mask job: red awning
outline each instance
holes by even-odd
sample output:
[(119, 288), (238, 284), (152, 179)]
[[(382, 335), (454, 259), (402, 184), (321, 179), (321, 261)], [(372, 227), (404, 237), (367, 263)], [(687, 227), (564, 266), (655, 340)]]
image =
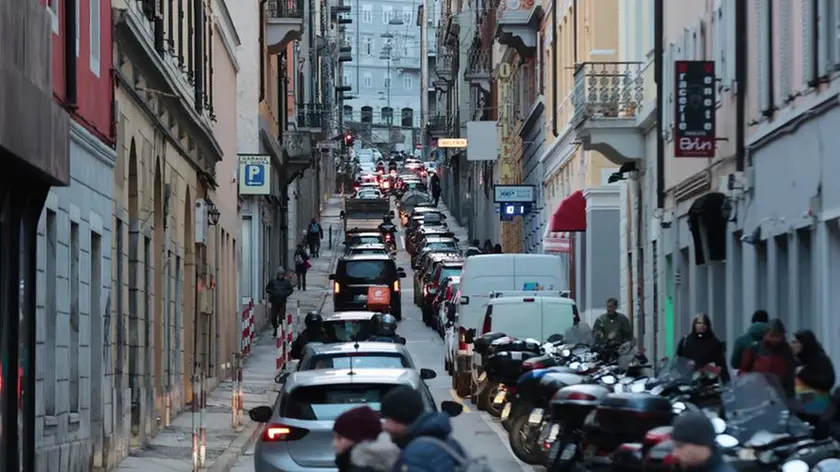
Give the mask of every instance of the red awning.
[(586, 231), (586, 201), (582, 191), (576, 191), (563, 200), (553, 214), (550, 227), (550, 232), (581, 232)]

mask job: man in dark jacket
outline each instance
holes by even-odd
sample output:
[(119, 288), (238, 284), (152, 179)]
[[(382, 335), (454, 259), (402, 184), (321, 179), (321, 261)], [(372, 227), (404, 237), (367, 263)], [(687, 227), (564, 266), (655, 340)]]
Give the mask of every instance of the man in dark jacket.
[(441, 186), (440, 179), (437, 173), (432, 173), (431, 178), (430, 176), (432, 197), (433, 197), (435, 206), (439, 205), (438, 204), (441, 192)]
[(617, 311), (618, 300), (611, 298), (606, 301), (606, 312), (597, 318), (592, 329), (595, 342), (601, 344), (612, 344), (619, 345), (633, 341), (633, 336), (631, 324), (627, 316)]
[(761, 342), (754, 345), (744, 351), (740, 367), (741, 373), (756, 372), (775, 375), (779, 380), (788, 398), (793, 398), (795, 394), (795, 361), (793, 353), (786, 339), (786, 330), (782, 320), (774, 319), (768, 323), (766, 332)]
[(306, 314), (304, 321), (305, 328), (292, 343), (291, 354), (292, 359), (301, 359), (304, 349), (309, 343), (316, 342), (327, 342), (327, 336), (323, 327), (323, 318), (318, 312), (312, 311)]
[(734, 468), (725, 462), (716, 445), (716, 433), (711, 422), (703, 413), (695, 411), (687, 411), (675, 419), (673, 426), (672, 439), (674, 443), (674, 455), (684, 470), (703, 472), (735, 472)]
[(274, 279), (269, 282), (265, 288), (271, 307), (271, 322), (273, 329), (273, 336), (277, 337), (277, 331), (281, 323), (282, 317), (286, 310), (286, 303), (289, 296), (293, 293), (294, 289), (292, 284), (286, 277), (285, 269), (281, 267), (277, 271)]
[(443, 442), (454, 451), (466, 456), (460, 444), (451, 437), (452, 429), (449, 416), (444, 413), (432, 413), (426, 411), (421, 394), (415, 390), (402, 385), (393, 389), (382, 398), (381, 412), (385, 420), (382, 428), (390, 433), (394, 442), (401, 448), (400, 458), (394, 467), (393, 471), (428, 472), (456, 472), (456, 463), (452, 455), (439, 445), (438, 441)]
[(768, 313), (763, 310), (758, 310), (752, 315), (751, 324), (747, 331), (736, 339), (732, 349), (730, 365), (734, 369), (740, 368), (742, 358), (744, 350), (756, 344), (761, 341), (766, 331), (769, 318)]

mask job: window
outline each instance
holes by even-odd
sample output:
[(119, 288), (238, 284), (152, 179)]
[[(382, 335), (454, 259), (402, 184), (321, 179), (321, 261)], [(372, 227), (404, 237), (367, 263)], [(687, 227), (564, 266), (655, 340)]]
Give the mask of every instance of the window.
[(310, 365), (311, 369), (351, 369), (351, 360), (353, 369), (366, 368), (386, 368), (391, 369), (410, 368), (412, 367), (406, 358), (397, 353), (392, 354), (386, 353), (361, 353), (360, 355), (348, 356), (344, 354), (316, 356)]
[[(373, 115), (373, 111), (372, 107), (368, 106), (363, 106), (361, 109), (361, 122), (366, 123), (372, 123)], [(378, 240), (379, 243), (382, 240)]]
[(371, 5), (363, 5), (362, 8), (362, 23), (372, 23), (373, 15), (373, 9)]
[[(103, 350), (103, 331), (102, 294), (102, 236), (94, 231), (90, 231), (90, 246), (89, 257), (90, 269), (89, 292), (90, 340), (91, 344), (89, 352), (90, 360), (90, 379), (98, 379), (103, 378), (103, 369), (102, 360), (95, 356)], [(91, 388), (90, 405), (104, 404), (102, 382), (90, 381)], [(92, 422), (103, 420), (104, 412), (99, 408), (90, 408)]]
[(80, 15), (80, 6), (81, 0), (75, 0), (75, 8), (76, 36), (75, 41), (76, 39), (76, 57), (78, 58), (80, 54), (80, 32), (81, 28)]
[(387, 89), (391, 88), (391, 74), (389, 71), (385, 76), (383, 85), (385, 89)]
[(413, 12), (412, 7), (403, 7), (402, 12), (402, 21), (403, 21), (405, 25), (410, 25), (412, 24)]
[(99, 78), (101, 71), (100, 73), (101, 24), (101, 15), (100, 0), (90, 0), (90, 39), (89, 43), (90, 51), (90, 70)]
[(343, 112), (344, 120), (347, 121), (353, 121), (353, 107), (348, 105), (344, 105), (343, 108)]
[(371, 74), (366, 72), (363, 77), (363, 83), (365, 88), (372, 88), (373, 84), (372, 83), (372, 78)]
[[(57, 232), (57, 213), (47, 209), (45, 225), (45, 239), (44, 243), (46, 248), (45, 279), (44, 290), (45, 294), (57, 294), (57, 249), (58, 245)], [(47, 365), (56, 365), (58, 360), (56, 347), (57, 337), (57, 309), (55, 296), (45, 296), (44, 309), (44, 327), (45, 333), (44, 348)], [(45, 416), (56, 416), (56, 389), (57, 385), (56, 368), (45, 368), (43, 384), (44, 394)]]
[(828, 76), (833, 74), (840, 63), (840, 35), (837, 27), (840, 16), (840, 4), (835, 0), (818, 1), (817, 39), (818, 65), (819, 76)]
[(350, 72), (344, 72), (343, 74), (343, 78), (342, 85), (352, 85), (351, 82), (351, 76)]
[(381, 111), (381, 113), (382, 121), (387, 124), (392, 124), (393, 120), (393, 109), (389, 107), (383, 107)]
[(817, 14), (816, 4), (818, 0), (802, 0), (801, 5), (802, 37), (802, 67), (803, 87), (810, 87), (815, 85), (818, 74), (817, 67), (818, 62), (817, 45), (814, 41), (814, 30), (817, 26), (816, 18)]
[(769, 115), (774, 107), (773, 92), (773, 49), (772, 38), (773, 34), (772, 21), (773, 12), (771, 0), (756, 0), (755, 6), (756, 10), (756, 44), (757, 52), (756, 56), (757, 96), (758, 114)]
[(364, 53), (369, 56), (373, 54), (373, 39), (371, 38), (365, 38), (364, 41)]
[(357, 261), (346, 261), (344, 269), (344, 278), (348, 284), (359, 283), (382, 282), (389, 283), (393, 278), (388, 275), (394, 275), (390, 265), (394, 265), (392, 261), (378, 260), (359, 260)]
[(781, 0), (777, 3), (779, 10), (777, 20), (779, 29), (777, 46), (779, 66), (779, 84), (776, 98), (776, 102), (781, 105), (787, 104), (792, 93), (792, 77), (791, 66), (793, 33), (792, 26), (792, 4), (791, 0)]
[(60, 30), (59, 27), (59, 22), (60, 2), (63, 0), (48, 0), (47, 9), (49, 14), (51, 18), (51, 22), (52, 30), (54, 34), (58, 34)]
[(383, 6), (383, 23), (387, 25), (394, 16), (393, 9), (393, 7), (389, 6)]
[(800, 313), (798, 326), (801, 328), (813, 328), (812, 324), (813, 316), (806, 315), (813, 312), (814, 301), (816, 298), (812, 281), (813, 260), (812, 257), (812, 236), (810, 228), (805, 228), (797, 231), (796, 235), (797, 246), (795, 256), (798, 266), (797, 270), (799, 286), (797, 291), (798, 295), (797, 306), (799, 314)]
[(75, 413), (79, 412), (80, 379), (79, 374), (79, 347), (80, 319), (80, 256), (81, 258), (79, 224), (71, 221), (70, 230), (69, 273), (70, 291), (69, 336), (70, 340), (69, 351), (69, 404), (70, 411)]
[(333, 421), (339, 416), (346, 411), (359, 406), (366, 405), (377, 411), (381, 408), (381, 398), (396, 385), (379, 384), (373, 385), (346, 385), (326, 385), (297, 388), (289, 394), (283, 403), (283, 417), (307, 421)]
[(406, 75), (403, 76), (403, 88), (406, 90), (412, 90), (413, 86), (413, 80), (412, 76), (406, 74)]
[(413, 127), (413, 109), (409, 108), (403, 108), (401, 111), (401, 127)]

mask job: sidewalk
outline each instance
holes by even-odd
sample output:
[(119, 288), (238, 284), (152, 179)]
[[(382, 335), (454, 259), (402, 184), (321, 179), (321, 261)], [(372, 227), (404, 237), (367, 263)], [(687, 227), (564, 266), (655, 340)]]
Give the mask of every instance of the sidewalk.
[(439, 203), (437, 208), (446, 216), (446, 223), (450, 230), (459, 240), (459, 244), (463, 250), (467, 249), (470, 246), (469, 241), (469, 237), (467, 229), (461, 227), (445, 205), (442, 200)]
[[(206, 470), (213, 472), (227, 472), (256, 438), (261, 426), (251, 421), (248, 415), (248, 409), (262, 405), (273, 405), (276, 399), (278, 385), (274, 382), (277, 351), (276, 342), (269, 329), (260, 334), (243, 365), (243, 376), (244, 406), (243, 417), (244, 429), (235, 432), (232, 425), (232, 397), (234, 384), (231, 379), (224, 380), (212, 391), (207, 394), (207, 406), (205, 416), (206, 446)], [(115, 471), (159, 471), (192, 472), (192, 444), (193, 416), (189, 407), (175, 417), (171, 425), (157, 433), (144, 448), (136, 450), (116, 467)], [(341, 250), (337, 245), (336, 231), (340, 229), (339, 213), (341, 208), (341, 198), (333, 197), (326, 203), (321, 220), (326, 232), (320, 258), (312, 259), (312, 267), (309, 272), (306, 291), (297, 291), (289, 298), (288, 311), (295, 315), (299, 305), (301, 318), (309, 311), (320, 311), (329, 296), (328, 276)], [(329, 250), (328, 231), (333, 226), (333, 249)], [(295, 322), (300, 325), (302, 318)]]

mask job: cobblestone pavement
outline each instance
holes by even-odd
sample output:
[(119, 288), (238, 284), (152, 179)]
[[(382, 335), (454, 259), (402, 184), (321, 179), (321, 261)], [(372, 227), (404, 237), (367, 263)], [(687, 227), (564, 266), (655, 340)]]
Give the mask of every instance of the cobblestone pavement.
[[(248, 419), (247, 410), (260, 405), (273, 405), (277, 395), (274, 379), (276, 372), (276, 342), (269, 330), (261, 333), (243, 367), (244, 413), (244, 427), (237, 431), (232, 427), (232, 404), (233, 382), (229, 379), (222, 381), (212, 392), (208, 393), (205, 419), (206, 439), (206, 470), (213, 472), (226, 472), (252, 446), (261, 426)], [(159, 432), (146, 447), (135, 451), (117, 466), (116, 471), (162, 471), (189, 472), (193, 471), (192, 458), (192, 436), (193, 414), (188, 410), (176, 415), (171, 426)], [(334, 249), (338, 246), (340, 198), (334, 197), (327, 202), (322, 219), (325, 235), (320, 257), (312, 260), (312, 268), (307, 276), (307, 291), (297, 291), (290, 297), (287, 307), (292, 314), (304, 316), (307, 311), (320, 311), (329, 295), (328, 276), (339, 253), (329, 248), (329, 232), (332, 227)], [(303, 321), (297, 316), (293, 316), (298, 325)]]

